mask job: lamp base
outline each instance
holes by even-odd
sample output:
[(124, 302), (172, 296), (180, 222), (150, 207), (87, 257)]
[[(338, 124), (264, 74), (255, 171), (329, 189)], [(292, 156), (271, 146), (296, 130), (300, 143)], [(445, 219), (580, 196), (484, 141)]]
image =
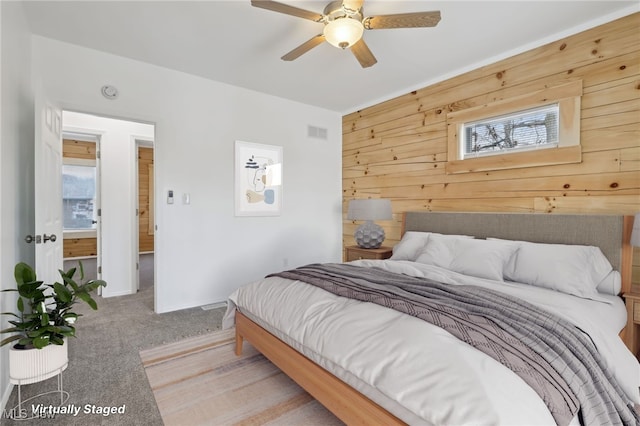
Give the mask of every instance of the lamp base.
[(385, 238), (385, 232), (383, 228), (372, 221), (367, 221), (356, 229), (354, 236), (359, 247), (369, 249), (379, 248), (382, 244)]

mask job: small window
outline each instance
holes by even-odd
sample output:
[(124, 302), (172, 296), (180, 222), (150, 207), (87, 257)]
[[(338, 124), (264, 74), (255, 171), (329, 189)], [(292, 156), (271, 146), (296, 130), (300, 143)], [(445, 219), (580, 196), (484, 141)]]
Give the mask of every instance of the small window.
[(478, 172), (574, 163), (581, 163), (582, 153), (580, 142), (580, 121), (582, 81), (578, 80), (549, 87), (530, 93), (447, 113), (447, 161), (445, 168), (447, 174)]
[(63, 227), (65, 231), (95, 230), (96, 213), (94, 208), (96, 196), (96, 166), (74, 165), (64, 164), (62, 172), (63, 212)]
[(558, 123), (559, 108), (557, 103), (552, 105), (527, 110), (464, 124), (461, 134), (461, 140), (463, 159), (474, 158), (480, 156), (543, 148), (558, 147)]

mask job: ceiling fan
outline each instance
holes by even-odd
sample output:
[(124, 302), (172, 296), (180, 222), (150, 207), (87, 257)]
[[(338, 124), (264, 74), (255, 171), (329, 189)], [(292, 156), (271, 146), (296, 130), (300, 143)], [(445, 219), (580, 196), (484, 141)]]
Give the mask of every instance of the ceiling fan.
[(362, 38), (364, 30), (402, 28), (435, 27), (441, 19), (440, 11), (420, 12), (364, 17), (363, 10), (363, 0), (341, 0), (329, 2), (321, 14), (270, 0), (250, 0), (253, 6), (310, 20), (323, 24), (324, 28), (322, 33), (315, 36), (286, 54), (281, 59), (288, 61), (292, 61), (325, 41), (339, 48), (345, 49), (349, 48), (364, 69), (375, 64), (377, 60)]

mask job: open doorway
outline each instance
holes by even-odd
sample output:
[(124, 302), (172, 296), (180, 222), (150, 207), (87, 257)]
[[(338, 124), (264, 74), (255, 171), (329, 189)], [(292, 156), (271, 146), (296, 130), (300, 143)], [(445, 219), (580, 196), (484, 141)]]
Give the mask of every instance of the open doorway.
[(67, 132), (63, 132), (62, 165), (62, 182), (63, 230), (64, 234), (63, 247), (64, 270), (68, 270), (72, 267), (77, 267), (81, 261), (86, 279), (97, 279), (99, 267), (98, 256), (98, 219), (100, 209), (98, 160), (99, 144), (99, 135)]
[[(68, 143), (77, 151), (88, 152), (92, 137), (95, 154), (96, 186), (95, 192), (83, 194), (83, 199), (65, 201), (70, 206), (66, 211), (75, 227), (81, 222), (93, 225), (93, 235), (89, 235), (90, 231), (85, 231), (85, 235), (77, 235), (73, 229), (65, 227), (64, 250), (65, 269), (77, 265), (78, 260), (82, 260), (87, 278), (101, 278), (108, 284), (102, 291), (102, 297), (109, 297), (133, 294), (138, 291), (140, 266), (144, 268), (143, 280), (145, 284), (152, 284), (149, 293), (150, 299), (154, 300), (153, 278), (155, 269), (153, 257), (154, 245), (153, 236), (141, 238), (141, 234), (155, 225), (151, 214), (153, 210), (153, 173), (149, 174), (149, 165), (153, 166), (154, 125), (67, 111), (63, 111), (63, 133), (74, 138)], [(87, 184), (86, 180), (75, 179), (76, 186)], [(71, 181), (67, 174), (63, 171), (63, 181)], [(142, 251), (146, 255), (143, 263), (139, 256)], [(140, 166), (140, 154), (144, 157)], [(139, 224), (143, 217), (146, 223)], [(138, 151), (144, 147), (149, 151)]]
[(137, 147), (138, 205), (138, 291), (146, 291), (154, 286), (154, 237), (155, 231), (154, 208), (154, 157), (153, 140), (148, 140), (139, 139), (135, 142)]

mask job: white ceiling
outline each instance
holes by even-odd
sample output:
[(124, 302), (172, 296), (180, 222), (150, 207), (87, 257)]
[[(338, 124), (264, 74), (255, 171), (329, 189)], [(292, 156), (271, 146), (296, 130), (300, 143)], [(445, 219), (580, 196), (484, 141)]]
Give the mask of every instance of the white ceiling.
[[(421, 11), (441, 10), (442, 20), (435, 28), (374, 30), (365, 32), (364, 38), (379, 62), (374, 67), (363, 69), (352, 54), (324, 43), (292, 62), (281, 61), (280, 56), (322, 31), (322, 24), (262, 9), (252, 7), (249, 0), (169, 1), (29, 1), (23, 3), (31, 31), (36, 34), (134, 59), (343, 113), (348, 113), (410, 91), (634, 12), (640, 10), (638, 1), (605, 0), (521, 1), (448, 0), (438, 1), (365, 0), (364, 16)], [(284, 0), (280, 2), (321, 13), (328, 2)]]

